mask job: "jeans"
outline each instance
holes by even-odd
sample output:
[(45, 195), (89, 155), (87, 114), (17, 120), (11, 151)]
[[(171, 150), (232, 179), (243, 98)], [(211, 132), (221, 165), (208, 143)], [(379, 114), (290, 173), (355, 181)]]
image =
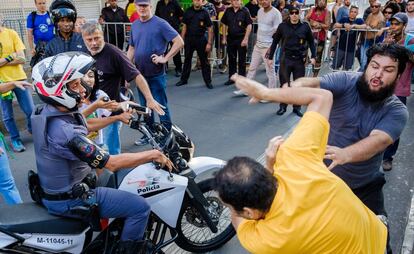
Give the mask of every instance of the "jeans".
[[(3, 119), (5, 126), (9, 133), (12, 140), (20, 140), (20, 135), (14, 117), (13, 109), (12, 100), (4, 100), (0, 99), (1, 106)], [(31, 125), (30, 117), (34, 108), (33, 100), (31, 95), (28, 89), (24, 90), (17, 88), (12, 90), (16, 96), (20, 107), (23, 111), (26, 117), (27, 130), (31, 133), (32, 130)]]
[[(172, 125), (170, 114), (168, 107), (168, 101), (166, 93), (166, 74), (156, 76), (152, 77), (145, 77), (148, 83), (152, 95), (156, 101), (166, 108), (162, 109), (164, 110), (165, 114), (159, 116), (160, 120), (164, 127), (170, 130)], [(145, 118), (146, 123), (148, 127), (152, 128), (154, 123), (154, 112), (152, 112), (151, 116)], [(146, 105), (146, 100), (143, 94), (139, 90), (139, 95), (140, 101), (142, 105)]]
[(4, 152), (5, 153), (0, 154), (0, 192), (2, 195), (6, 203), (10, 205), (15, 204), (22, 203), (22, 201), (19, 193), (16, 187), (13, 176), (12, 177), (9, 161), (6, 152), (4, 143), (2, 139), (0, 139), (0, 147)]
[(121, 236), (121, 241), (132, 240), (134, 241), (142, 239), (144, 234), (150, 212), (150, 208), (145, 199), (142, 197), (132, 193), (115, 189), (103, 187), (97, 187), (94, 191), (94, 195), (89, 199), (85, 201), (80, 199), (76, 199), (57, 201), (53, 201), (43, 200), (44, 205), (47, 207), (49, 213), (69, 217), (78, 217), (72, 214), (71, 214), (69, 209), (79, 206), (91, 205), (95, 203), (98, 205), (100, 218), (125, 218), (124, 225)]
[(281, 47), (278, 47), (275, 52), (274, 61), (275, 73), (278, 73), (279, 72), (280, 62), (281, 53), (279, 52), (281, 51), (280, 48)]
[(122, 125), (122, 123), (118, 121), (116, 122), (115, 122), (103, 129), (103, 137), (104, 143), (108, 148), (108, 152), (112, 155), (120, 154), (121, 152), (121, 146), (120, 133)]
[(275, 70), (272, 65), (271, 67), (268, 63), (267, 59), (265, 58), (268, 48), (260, 48), (255, 45), (253, 51), (249, 68), (247, 75), (247, 78), (252, 79), (256, 76), (257, 69), (262, 62), (264, 62), (265, 63), (266, 73), (268, 80), (268, 87), (271, 88), (276, 88), (276, 77)]
[(367, 50), (373, 45), (375, 41), (373, 40), (365, 40), (363, 44), (361, 45), (360, 62), (360, 67), (359, 71), (362, 72), (363, 72), (367, 63), (368, 58), (366, 54)]
[(334, 70), (338, 70), (341, 66), (343, 66), (343, 70), (348, 70), (352, 69), (354, 62), (355, 56), (355, 52), (351, 51), (346, 51), (339, 49), (337, 49), (334, 56), (333, 61), (332, 67)]

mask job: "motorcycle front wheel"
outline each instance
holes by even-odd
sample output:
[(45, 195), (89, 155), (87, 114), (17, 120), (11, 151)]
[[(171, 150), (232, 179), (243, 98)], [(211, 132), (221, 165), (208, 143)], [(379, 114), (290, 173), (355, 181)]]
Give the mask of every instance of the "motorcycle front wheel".
[(210, 178), (202, 181), (197, 184), (210, 205), (208, 212), (213, 221), (216, 221), (218, 231), (213, 233), (199, 213), (192, 205), (188, 198), (185, 199), (179, 215), (176, 230), (178, 235), (175, 243), (181, 248), (187, 251), (199, 253), (211, 251), (217, 249), (226, 243), (235, 235), (235, 231), (231, 223), (231, 216), (230, 209), (223, 204), (219, 198), (217, 193), (213, 188), (213, 179)]

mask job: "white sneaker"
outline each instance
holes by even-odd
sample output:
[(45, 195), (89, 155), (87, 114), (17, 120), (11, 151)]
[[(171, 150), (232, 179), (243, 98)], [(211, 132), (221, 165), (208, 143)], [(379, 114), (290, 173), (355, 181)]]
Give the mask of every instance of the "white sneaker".
[(237, 91), (233, 91), (233, 94), (237, 96), (247, 96), (247, 94), (240, 90), (235, 90)]
[(265, 100), (260, 100), (260, 103), (269, 103), (269, 101)]

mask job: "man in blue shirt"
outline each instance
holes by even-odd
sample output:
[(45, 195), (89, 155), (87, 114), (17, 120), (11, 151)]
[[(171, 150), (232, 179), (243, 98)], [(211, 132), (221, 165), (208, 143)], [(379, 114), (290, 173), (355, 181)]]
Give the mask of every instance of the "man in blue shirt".
[[(408, 51), (403, 47), (396, 44), (375, 44), (368, 52), (368, 62), (363, 73), (359, 72), (334, 72), (319, 78), (302, 78), (292, 83), (292, 86), (301, 87), (311, 87), (327, 89), (332, 92), (334, 100), (329, 119), (331, 127), (325, 158), (330, 170), (344, 180), (360, 200), (376, 214), (382, 216), (386, 220), (386, 213), (384, 205), (384, 197), (382, 189), (385, 182), (384, 174), (379, 171), (382, 161), (384, 150), (398, 138), (402, 132), (408, 119), (408, 112), (406, 106), (393, 94), (398, 80), (405, 68), (408, 58)], [(392, 253), (388, 245), (387, 246), (388, 253)]]
[[(175, 56), (184, 45), (182, 38), (174, 28), (165, 20), (152, 14), (152, 6), (150, 0), (135, 0), (136, 8), (140, 18), (132, 24), (130, 44), (127, 54), (128, 58), (135, 63), (136, 67), (140, 71), (147, 81), (154, 99), (164, 106), (164, 115), (160, 117), (160, 121), (167, 129), (171, 129), (171, 120), (170, 113), (168, 109), (166, 92), (165, 63)], [(147, 121), (148, 126), (151, 128), (154, 122), (153, 114)], [(147, 143), (146, 136), (142, 139), (136, 142), (137, 145), (142, 145)], [(142, 93), (139, 93), (141, 103), (146, 106), (146, 100)], [(170, 51), (164, 56), (169, 42), (173, 42)]]
[(33, 58), (36, 54), (40, 54), (44, 53), (44, 49), (46, 44), (54, 37), (54, 25), (52, 21), (46, 6), (46, 0), (35, 0), (35, 3), (37, 10), (30, 13), (27, 17), (27, 28), (28, 40), (31, 53)]
[(349, 8), (351, 4), (351, 1), (349, 0), (344, 0), (344, 5), (339, 8), (337, 12), (336, 19), (338, 21), (339, 21), (343, 18), (345, 18), (349, 16)]

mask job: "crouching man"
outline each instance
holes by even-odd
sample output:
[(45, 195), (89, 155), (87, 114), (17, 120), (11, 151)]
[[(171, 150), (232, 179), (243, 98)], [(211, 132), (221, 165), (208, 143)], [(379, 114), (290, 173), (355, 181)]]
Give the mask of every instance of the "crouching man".
[(387, 228), (353, 193), (346, 183), (329, 171), (323, 162), (329, 133), (328, 119), (333, 101), (331, 92), (322, 89), (302, 88), (270, 89), (244, 77), (233, 77), (237, 87), (252, 97), (251, 102), (263, 100), (299, 105), (307, 105), (307, 112), (286, 141), (279, 137), (271, 139), (266, 150), (267, 161), (266, 168), (248, 157), (234, 157), (216, 176), (216, 188), (221, 198), (232, 210), (232, 222), (237, 232), (240, 242), (244, 248), (253, 253), (370, 253), (384, 253), (386, 248)]

